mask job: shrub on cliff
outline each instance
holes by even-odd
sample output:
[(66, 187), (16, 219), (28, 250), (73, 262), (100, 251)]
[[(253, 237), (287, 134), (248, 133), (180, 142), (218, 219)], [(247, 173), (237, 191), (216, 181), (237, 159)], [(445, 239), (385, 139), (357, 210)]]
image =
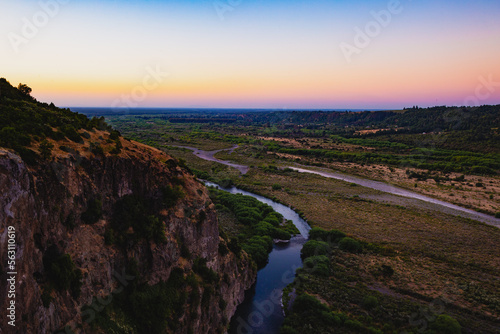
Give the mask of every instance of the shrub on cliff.
[[(152, 203), (144, 198), (136, 195), (127, 195), (115, 203), (113, 216), (110, 229), (115, 233), (114, 237), (108, 234), (108, 240), (114, 240), (119, 244), (124, 245), (129, 242), (134, 242), (139, 239), (143, 238), (154, 241), (159, 244), (166, 241), (164, 224), (157, 216), (153, 214)], [(130, 235), (129, 230), (131, 227), (134, 233)]]
[(81, 282), (82, 275), (81, 270), (76, 267), (69, 254), (61, 254), (59, 250), (56, 246), (51, 246), (44, 252), (43, 260), (44, 268), (48, 276), (50, 283), (58, 290), (62, 291), (70, 289), (72, 296), (77, 299), (80, 294)]
[(170, 186), (172, 185), (167, 185), (163, 187), (162, 186), (161, 190), (163, 197), (163, 201), (164, 205), (168, 208), (174, 207), (178, 200), (184, 197), (184, 193), (181, 187), (178, 185)]

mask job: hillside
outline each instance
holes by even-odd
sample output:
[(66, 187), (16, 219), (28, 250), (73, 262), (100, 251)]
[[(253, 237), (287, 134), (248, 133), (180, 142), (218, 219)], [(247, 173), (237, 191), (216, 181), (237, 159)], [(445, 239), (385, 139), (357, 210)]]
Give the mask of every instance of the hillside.
[[(37, 101), (27, 93), (13, 87), (4, 79), (0, 79), (0, 238), (1, 282), (13, 277), (14, 285), (1, 283), (0, 304), (4, 310), (15, 300), (15, 327), (9, 326), (7, 317), (0, 318), (0, 333), (65, 333), (70, 329), (77, 333), (145, 333), (172, 333), (176, 332), (223, 333), (236, 308), (255, 279), (255, 269), (244, 252), (237, 256), (224, 247), (227, 241), (220, 237), (216, 213), (207, 191), (178, 161), (153, 148), (125, 139), (99, 118), (89, 120), (86, 116)], [(8, 239), (14, 239), (16, 244), (13, 268), (5, 269), (12, 253), (8, 252)], [(12, 286), (15, 291), (15, 299), (11, 298)]]

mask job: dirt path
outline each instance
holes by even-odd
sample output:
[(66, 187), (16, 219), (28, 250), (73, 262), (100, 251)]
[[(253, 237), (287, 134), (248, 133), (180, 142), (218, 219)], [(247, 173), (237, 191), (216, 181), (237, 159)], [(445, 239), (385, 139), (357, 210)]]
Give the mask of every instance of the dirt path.
[[(387, 193), (432, 204), (433, 205), (425, 205), (426, 208), (436, 207), (439, 211), (480, 221), (493, 226), (500, 227), (500, 219), (496, 218), (492, 216), (461, 207), (450, 203), (429, 197), (401, 188), (382, 182), (376, 181), (339, 173), (328, 171), (320, 171), (294, 167), (288, 167), (301, 173), (308, 173), (323, 176), (323, 177), (336, 179), (381, 191)], [(389, 202), (393, 202), (390, 197), (382, 198), (383, 200)], [(422, 207), (422, 205), (418, 205), (417, 206)]]
[(226, 161), (215, 158), (214, 155), (220, 152), (224, 151), (228, 151), (228, 153), (231, 153), (240, 146), (236, 145), (231, 148), (227, 149), (222, 149), (210, 151), (205, 151), (197, 148), (185, 146), (173, 146), (176, 147), (183, 148), (191, 150), (196, 156), (202, 159), (209, 161), (217, 162), (231, 167), (235, 168), (241, 172), (241, 174), (245, 174), (251, 169), (247, 166), (236, 164)]

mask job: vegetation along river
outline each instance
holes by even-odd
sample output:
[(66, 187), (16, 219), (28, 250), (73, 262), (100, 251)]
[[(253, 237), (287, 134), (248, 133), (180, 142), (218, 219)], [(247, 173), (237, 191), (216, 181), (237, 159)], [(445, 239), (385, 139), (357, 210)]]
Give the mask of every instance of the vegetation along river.
[(297, 213), (288, 207), (264, 197), (234, 187), (228, 188), (223, 188), (211, 182), (206, 182), (206, 186), (213, 186), (231, 193), (251, 196), (264, 203), (269, 205), (287, 220), (291, 220), (300, 232), (298, 236), (292, 237), (290, 243), (274, 245), (273, 249), (269, 256), (269, 263), (258, 272), (256, 282), (252, 288), (246, 293), (244, 302), (238, 308), (232, 319), (229, 334), (253, 334), (278, 333), (284, 319), (282, 304), (282, 291), (289, 284), (293, 282), (295, 275), (295, 270), (303, 266), (300, 256), (301, 248), (307, 239), (310, 227)]
[[(344, 174), (332, 171), (320, 171), (306, 168), (307, 166), (296, 167), (290, 166), (289, 168), (301, 173), (307, 173), (319, 175), (328, 178), (336, 179), (373, 189), (395, 196), (392, 198), (385, 196), (380, 196), (380, 200), (397, 203), (402, 203), (394, 198), (394, 197), (405, 198), (404, 205), (408, 205), (447, 213), (453, 215), (473, 219), (500, 228), (500, 219), (494, 217), (489, 215), (465, 208), (411, 191), (382, 182)], [(224, 149), (212, 151), (204, 151), (196, 148), (188, 147), (182, 147), (192, 150), (195, 155), (203, 159), (220, 163), (238, 169), (242, 174), (246, 174), (250, 170), (248, 166), (241, 165), (218, 159), (213, 156), (220, 151), (233, 151), (238, 147), (237, 145), (229, 149)]]

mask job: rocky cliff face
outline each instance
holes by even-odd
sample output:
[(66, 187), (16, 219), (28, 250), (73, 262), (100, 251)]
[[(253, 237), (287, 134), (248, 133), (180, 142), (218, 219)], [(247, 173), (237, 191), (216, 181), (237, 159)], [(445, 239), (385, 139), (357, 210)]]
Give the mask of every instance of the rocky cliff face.
[[(101, 331), (95, 322), (106, 306), (131, 284), (143, 284), (151, 286), (168, 280), (174, 268), (185, 276), (193, 275), (200, 283), (186, 288), (187, 297), (180, 306), (181, 310), (176, 327), (167, 327), (166, 332), (187, 333), (210, 333), (223, 332), (236, 307), (244, 299), (244, 291), (254, 283), (256, 273), (246, 255), (237, 256), (226, 249), (224, 240), (219, 237), (217, 217), (206, 188), (168, 156), (154, 149), (120, 138), (123, 148), (120, 154), (94, 154), (83, 144), (79, 147), (55, 149), (51, 158), (35, 166), (27, 166), (18, 155), (11, 151), (0, 149), (0, 257), (3, 270), (1, 274), (0, 308), (5, 311), (9, 306), (7, 272), (9, 228), (15, 228), (15, 281), (15, 327), (10, 326), (5, 315), (0, 318), (0, 332), (11, 333), (96, 332)], [(118, 202), (129, 194), (147, 201), (164, 228), (165, 240), (138, 238), (114, 243), (111, 225)], [(68, 254), (81, 276), (73, 280), (69, 288), (52, 288), (51, 276), (55, 270), (47, 259), (51, 253)], [(192, 271), (195, 260), (206, 259), (206, 266), (219, 275), (208, 284)], [(139, 232), (130, 227), (121, 235), (127, 238)], [(95, 131), (90, 139), (106, 138), (107, 133)], [(177, 191), (177, 196), (165, 196), (164, 188)], [(191, 295), (203, 296), (203, 302), (193, 302)], [(96, 219), (90, 223), (84, 217), (94, 214)], [(82, 287), (73, 286), (73, 282), (79, 280)], [(81, 308), (92, 303), (90, 308)]]

